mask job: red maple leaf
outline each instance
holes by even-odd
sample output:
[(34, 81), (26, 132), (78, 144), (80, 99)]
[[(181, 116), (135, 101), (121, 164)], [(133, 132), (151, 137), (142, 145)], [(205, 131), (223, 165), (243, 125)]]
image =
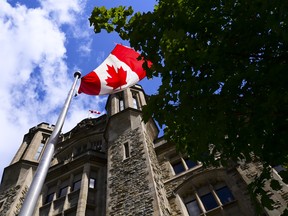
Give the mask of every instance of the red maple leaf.
[(107, 71), (110, 76), (107, 76), (107, 79), (104, 80), (107, 82), (107, 86), (109, 86), (113, 88), (113, 90), (126, 84), (127, 84), (126, 79), (127, 75), (127, 71), (125, 71), (122, 67), (122, 66), (119, 68), (117, 68), (117, 72), (112, 64), (112, 66), (107, 65), (108, 68)]

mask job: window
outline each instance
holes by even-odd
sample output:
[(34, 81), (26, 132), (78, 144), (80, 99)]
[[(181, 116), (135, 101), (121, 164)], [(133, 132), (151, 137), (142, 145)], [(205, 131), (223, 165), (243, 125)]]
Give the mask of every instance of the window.
[(139, 105), (137, 95), (136, 93), (132, 93), (133, 95), (132, 94), (133, 102), (133, 108), (138, 109), (139, 109)]
[(207, 212), (208, 211), (212, 209), (217, 207), (218, 205), (212, 193), (207, 193), (209, 194), (206, 194), (200, 197), (201, 200)]
[(76, 148), (76, 151), (74, 156), (77, 156), (81, 154), (82, 150), (81, 146), (80, 146)]
[(97, 176), (97, 171), (93, 170), (91, 170), (89, 177), (89, 188), (92, 189), (96, 189), (96, 182), (97, 184), (96, 180)]
[(191, 200), (192, 201), (186, 203), (186, 207), (189, 214), (189, 216), (196, 216), (200, 215), (201, 212), (198, 204), (196, 200), (197, 199), (195, 199)]
[(94, 150), (101, 151), (102, 147), (102, 140), (99, 140), (91, 142), (92, 148)]
[(79, 181), (75, 181), (73, 184), (73, 191), (79, 190), (81, 187), (81, 180), (77, 180)]
[(83, 150), (83, 151), (87, 150), (87, 144), (85, 144), (82, 146)]
[(89, 188), (94, 189), (96, 188), (96, 179), (94, 178), (90, 178), (89, 181)]
[(177, 162), (171, 163), (171, 164), (173, 168), (175, 175), (176, 175), (185, 171), (194, 167), (198, 165), (199, 164), (192, 161), (188, 158), (182, 159), (184, 158), (180, 158), (180, 160), (175, 161)]
[(46, 199), (43, 199), (44, 204), (46, 204), (52, 201), (53, 201), (56, 189), (56, 184), (52, 185), (47, 185), (47, 188), (46, 197), (43, 197)]
[(39, 160), (40, 156), (45, 144), (43, 143), (41, 143), (37, 150), (36, 154), (34, 156), (34, 160)]
[(124, 159), (126, 159), (130, 157), (130, 147), (128, 142), (126, 142), (126, 144), (125, 142), (123, 146), (124, 148)]
[(216, 190), (216, 193), (220, 200), (223, 205), (230, 202), (234, 200), (234, 198), (231, 192), (227, 186), (225, 186)]
[(59, 198), (66, 195), (68, 191), (68, 186), (66, 186), (64, 187), (59, 190), (59, 193), (58, 198)]
[(45, 200), (45, 204), (51, 202), (53, 200), (55, 192), (53, 192), (47, 195)]
[(47, 134), (42, 134), (42, 138), (41, 143), (46, 143), (47, 139), (48, 141), (49, 135)]
[(119, 111), (125, 110), (124, 109), (124, 102), (123, 97), (119, 97)]
[[(87, 206), (85, 215), (88, 216), (95, 216), (96, 215), (95, 212), (94, 208), (91, 208), (90, 206), (90, 208)], [(75, 213), (75, 215), (76, 215), (76, 214)]]
[(198, 165), (198, 164), (192, 161), (188, 158), (184, 159), (184, 160), (188, 168), (189, 169), (190, 169)]
[[(64, 214), (64, 216), (75, 216), (76, 215), (76, 211), (74, 207), (73, 209), (69, 208), (71, 209), (65, 211)], [(63, 215), (61, 212), (59, 215)]]
[(208, 211), (212, 210), (225, 204), (234, 201), (234, 198), (231, 192), (227, 186), (222, 183), (213, 187), (212, 185), (207, 186), (199, 188), (192, 194), (185, 196), (187, 197), (182, 197), (185, 204), (189, 216), (194, 216), (199, 215)]
[(176, 175), (180, 173), (185, 171), (185, 168), (182, 162), (183, 161), (178, 161), (180, 162), (177, 162), (173, 164), (172, 165), (174, 172)]

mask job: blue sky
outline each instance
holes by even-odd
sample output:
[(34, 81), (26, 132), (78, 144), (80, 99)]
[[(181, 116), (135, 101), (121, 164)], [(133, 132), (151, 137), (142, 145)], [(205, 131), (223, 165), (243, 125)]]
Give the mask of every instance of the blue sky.
[[(153, 10), (156, 0), (139, 1), (131, 0), (106, 0), (102, 1), (90, 0), (40, 0), (36, 1), (26, 0), (14, 1), (0, 0), (0, 65), (1, 69), (0, 90), (0, 106), (1, 134), (0, 153), (1, 157), (0, 168), (0, 178), (4, 167), (8, 166), (21, 143), (24, 135), (33, 127), (42, 122), (55, 124), (61, 108), (72, 84), (74, 71), (79, 70), (85, 75), (97, 67), (108, 55), (117, 43), (129, 44), (123, 41), (115, 34), (109, 34), (105, 32), (95, 35), (93, 30), (89, 25), (88, 19), (95, 6), (101, 6), (112, 7), (122, 5), (133, 6), (134, 11), (146, 11)], [(62, 132), (70, 131), (78, 122), (87, 117), (89, 109), (98, 110), (104, 114), (107, 96), (90, 96), (82, 94), (72, 101)], [(152, 94), (157, 91), (160, 81), (144, 79), (140, 82), (147, 94)]]

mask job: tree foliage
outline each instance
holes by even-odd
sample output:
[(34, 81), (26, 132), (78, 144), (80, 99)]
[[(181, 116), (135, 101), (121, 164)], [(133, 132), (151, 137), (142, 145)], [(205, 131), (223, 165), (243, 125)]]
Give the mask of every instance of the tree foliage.
[[(157, 94), (151, 96), (148, 104), (144, 110), (146, 120), (152, 116), (162, 125), (166, 125), (165, 134), (166, 139), (173, 141), (179, 150), (188, 153), (192, 159), (200, 160), (206, 164), (225, 163), (230, 160), (236, 161), (240, 158), (250, 159), (252, 151), (267, 169), (268, 165), (287, 165), (288, 159), (287, 137), (288, 105), (288, 81), (287, 77), (288, 69), (288, 2), (280, 0), (229, 0), (204, 1), (200, 0), (159, 0), (153, 12), (141, 13), (133, 13), (132, 7), (126, 8), (121, 6), (117, 8), (95, 8), (90, 18), (90, 22), (96, 33), (104, 29), (109, 32), (116, 31), (122, 39), (127, 40), (134, 49), (142, 51), (142, 55), (154, 64), (148, 71), (148, 77), (162, 77), (162, 83)], [(216, 161), (214, 156), (216, 152), (221, 153), (221, 157)]]

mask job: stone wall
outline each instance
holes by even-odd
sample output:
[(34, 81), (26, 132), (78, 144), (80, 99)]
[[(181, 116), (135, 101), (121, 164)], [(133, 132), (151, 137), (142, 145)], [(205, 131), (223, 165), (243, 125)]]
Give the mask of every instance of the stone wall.
[(149, 159), (149, 163), (152, 169), (153, 177), (153, 182), (155, 183), (156, 189), (156, 194), (159, 200), (159, 205), (161, 213), (165, 216), (168, 215), (166, 216), (170, 215), (170, 208), (163, 182), (162, 171), (157, 158), (154, 148), (154, 144), (149, 137), (148, 134), (145, 133), (145, 139), (148, 149)]
[[(1, 208), (0, 209), (0, 216), (14, 215), (18, 215), (22, 206), (25, 196), (28, 190), (28, 188), (27, 186), (23, 187), (22, 192), (21, 190), (21, 186), (19, 185), (14, 186), (16, 187), (12, 187), (5, 191), (0, 195)], [(18, 200), (17, 200), (19, 192), (21, 194)], [(15, 208), (13, 208), (14, 204), (15, 206)], [(15, 202), (17, 202), (16, 205)], [(15, 212), (10, 212), (13, 211)]]
[[(108, 172), (108, 210), (107, 215), (111, 216), (116, 215), (134, 216), (141, 215), (146, 216), (153, 215), (153, 203), (154, 199), (151, 193), (148, 178), (149, 173), (147, 167), (143, 139), (140, 135), (139, 129), (134, 129), (136, 130), (129, 131), (120, 136), (112, 144), (111, 142), (109, 147)], [(124, 159), (123, 154), (123, 144), (128, 141), (131, 149), (129, 158)]]
[(12, 187), (4, 192), (0, 195), (0, 202), (4, 202), (0, 205), (2, 206), (0, 212), (0, 216), (4, 216), (7, 215), (10, 209), (10, 207), (13, 203), (15, 199), (18, 192), (19, 192), (20, 186), (18, 185), (14, 187)]
[[(273, 209), (271, 210), (265, 209), (266, 213), (269, 215), (277, 216), (282, 214), (288, 206), (288, 186), (282, 180), (282, 179), (275, 170), (272, 170), (271, 175), (272, 178), (278, 180), (281, 186), (281, 190), (273, 190), (270, 186), (271, 179), (264, 184), (264, 189), (269, 197), (269, 198), (273, 200), (274, 202), (272, 205)], [(244, 163), (237, 167), (238, 172), (239, 172), (244, 180), (247, 184), (251, 183), (255, 177), (259, 175), (259, 173), (263, 168), (262, 164), (259, 162), (252, 162), (248, 163)]]

